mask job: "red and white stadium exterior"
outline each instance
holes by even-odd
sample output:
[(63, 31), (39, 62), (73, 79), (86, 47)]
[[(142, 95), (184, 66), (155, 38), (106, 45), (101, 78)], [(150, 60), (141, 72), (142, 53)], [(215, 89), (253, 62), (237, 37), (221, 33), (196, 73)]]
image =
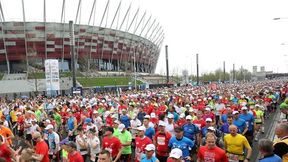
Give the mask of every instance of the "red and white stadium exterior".
[[(74, 23), (75, 51), (77, 58), (86, 58), (88, 64), (93, 62), (97, 65), (96, 70), (125, 71), (134, 71), (133, 67), (135, 62), (135, 67), (138, 72), (149, 73), (154, 73), (159, 55), (161, 46), (164, 38), (164, 34), (161, 27), (151, 20), (151, 16), (143, 22), (146, 13), (139, 15), (138, 22), (131, 19), (128, 23), (126, 18), (127, 14), (122, 20), (122, 24), (127, 23), (129, 28), (135, 26), (134, 30), (122, 30), (121, 27), (111, 28), (106, 28), (107, 24), (104, 26), (94, 26), (89, 23), (87, 25)], [(70, 48), (70, 38), (69, 23), (62, 21), (63, 17), (63, 10), (62, 8), (61, 22), (46, 22), (46, 17), (43, 22), (27, 21), (5, 21), (1, 5), (1, 10), (0, 43), (0, 62), (7, 65), (6, 71), (10, 69), (13, 62), (25, 61), (29, 65), (30, 60), (37, 59), (41, 60), (50, 59), (55, 59), (70, 61), (71, 57)], [(76, 23), (79, 10), (79, 6), (81, 6), (81, 0), (79, 0), (78, 7), (76, 14)], [(135, 17), (140, 13), (138, 11), (131, 16)], [(118, 13), (119, 6), (115, 12), (115, 18)], [(91, 16), (95, 10), (91, 3), (92, 8)], [(65, 6), (65, 0), (62, 0), (62, 5)], [(137, 29), (141, 23), (142, 28)], [(22, 6), (26, 1), (22, 0)], [(105, 8), (109, 5), (109, 0), (108, 1)], [(131, 7), (125, 12), (128, 13)], [(122, 2), (120, 0), (119, 7)], [(25, 13), (24, 8), (22, 13)], [(106, 9), (103, 15), (105, 16)], [(22, 20), (25, 20), (24, 15)], [(138, 34), (135, 33), (136, 29)]]

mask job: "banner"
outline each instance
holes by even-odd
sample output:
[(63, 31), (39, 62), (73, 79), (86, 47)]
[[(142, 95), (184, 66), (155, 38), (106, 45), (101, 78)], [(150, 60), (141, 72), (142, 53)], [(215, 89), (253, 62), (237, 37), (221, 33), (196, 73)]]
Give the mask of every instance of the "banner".
[[(45, 61), (45, 69), (46, 85), (46, 90), (48, 94), (51, 93), (52, 93), (52, 91), (56, 91), (60, 90), (59, 73), (59, 65), (58, 60), (54, 59), (48, 59), (46, 60)], [(51, 95), (53, 94), (49, 94)]]

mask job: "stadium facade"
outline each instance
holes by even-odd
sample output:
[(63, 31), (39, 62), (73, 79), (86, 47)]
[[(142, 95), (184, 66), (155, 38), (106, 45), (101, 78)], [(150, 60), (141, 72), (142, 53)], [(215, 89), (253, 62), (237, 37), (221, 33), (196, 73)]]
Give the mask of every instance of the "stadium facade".
[[(104, 7), (106, 7), (103, 13), (100, 25), (91, 25), (94, 13), (96, 9), (95, 2), (91, 4), (92, 8), (89, 12), (89, 22), (86, 24), (78, 23), (80, 18), (81, 0), (79, 0), (78, 6), (75, 12), (76, 18), (74, 22), (74, 30), (75, 54), (79, 64), (81, 59), (88, 70), (111, 71), (134, 71), (146, 73), (154, 73), (164, 37), (163, 29), (151, 17), (147, 16), (146, 12), (140, 14), (139, 9), (133, 14), (131, 10), (131, 5), (126, 9), (122, 11), (122, 18), (119, 18), (119, 11), (121, 8), (121, 0), (116, 10), (109, 13), (113, 13), (111, 24), (102, 25), (107, 13), (107, 6), (109, 7), (111, 1), (108, 0)], [(71, 33), (69, 27), (69, 23), (64, 21), (65, 9), (66, 0), (62, 0), (61, 22), (50, 22), (46, 21), (46, 14), (44, 13), (43, 22), (30, 21), (26, 21), (25, 16), (25, 10), (23, 7), (23, 21), (5, 21), (4, 12), (1, 6), (0, 47), (0, 53), (1, 71), (14, 71), (19, 69), (19, 64), (24, 65), (24, 71), (30, 66), (36, 63), (44, 63), (44, 59), (59, 59), (60, 62), (67, 62), (70, 66), (71, 62)], [(117, 16), (120, 20), (116, 27), (114, 20)], [(25, 0), (22, 0), (22, 7), (25, 4)], [(44, 1), (44, 12), (46, 2)], [(127, 18), (130, 14), (130, 20)], [(123, 24), (127, 24), (125, 28)]]

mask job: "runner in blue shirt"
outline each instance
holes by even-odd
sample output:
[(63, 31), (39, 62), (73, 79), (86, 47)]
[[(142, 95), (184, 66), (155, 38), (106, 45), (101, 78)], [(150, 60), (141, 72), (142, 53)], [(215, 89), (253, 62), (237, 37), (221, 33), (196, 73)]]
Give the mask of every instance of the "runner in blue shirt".
[(239, 118), (245, 120), (246, 126), (247, 128), (248, 126), (248, 130), (244, 135), (247, 139), (250, 145), (252, 146), (254, 137), (254, 116), (252, 114), (248, 113), (248, 108), (244, 106), (244, 107), (241, 108), (242, 112), (243, 113), (239, 115)]
[(237, 111), (233, 111), (233, 118), (234, 116), (233, 124), (237, 126), (238, 130), (239, 133), (244, 134), (248, 131), (248, 128), (247, 128), (245, 120), (244, 120), (240, 118), (239, 117), (239, 112)]
[(182, 150), (183, 154), (183, 158), (185, 159), (185, 162), (191, 162), (192, 160), (191, 156), (190, 155), (190, 151), (194, 146), (195, 142), (183, 136), (183, 129), (181, 127), (177, 127), (173, 130), (175, 130), (175, 136), (170, 139), (168, 145), (170, 149), (178, 148)]

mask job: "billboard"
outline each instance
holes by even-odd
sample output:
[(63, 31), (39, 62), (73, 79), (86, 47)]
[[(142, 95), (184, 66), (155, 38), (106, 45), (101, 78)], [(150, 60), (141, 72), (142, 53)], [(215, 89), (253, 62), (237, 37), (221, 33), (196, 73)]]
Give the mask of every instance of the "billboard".
[(52, 91), (56, 91), (60, 90), (59, 73), (59, 65), (58, 60), (54, 59), (49, 59), (45, 60), (45, 69), (46, 85), (46, 90), (48, 94), (52, 95)]

